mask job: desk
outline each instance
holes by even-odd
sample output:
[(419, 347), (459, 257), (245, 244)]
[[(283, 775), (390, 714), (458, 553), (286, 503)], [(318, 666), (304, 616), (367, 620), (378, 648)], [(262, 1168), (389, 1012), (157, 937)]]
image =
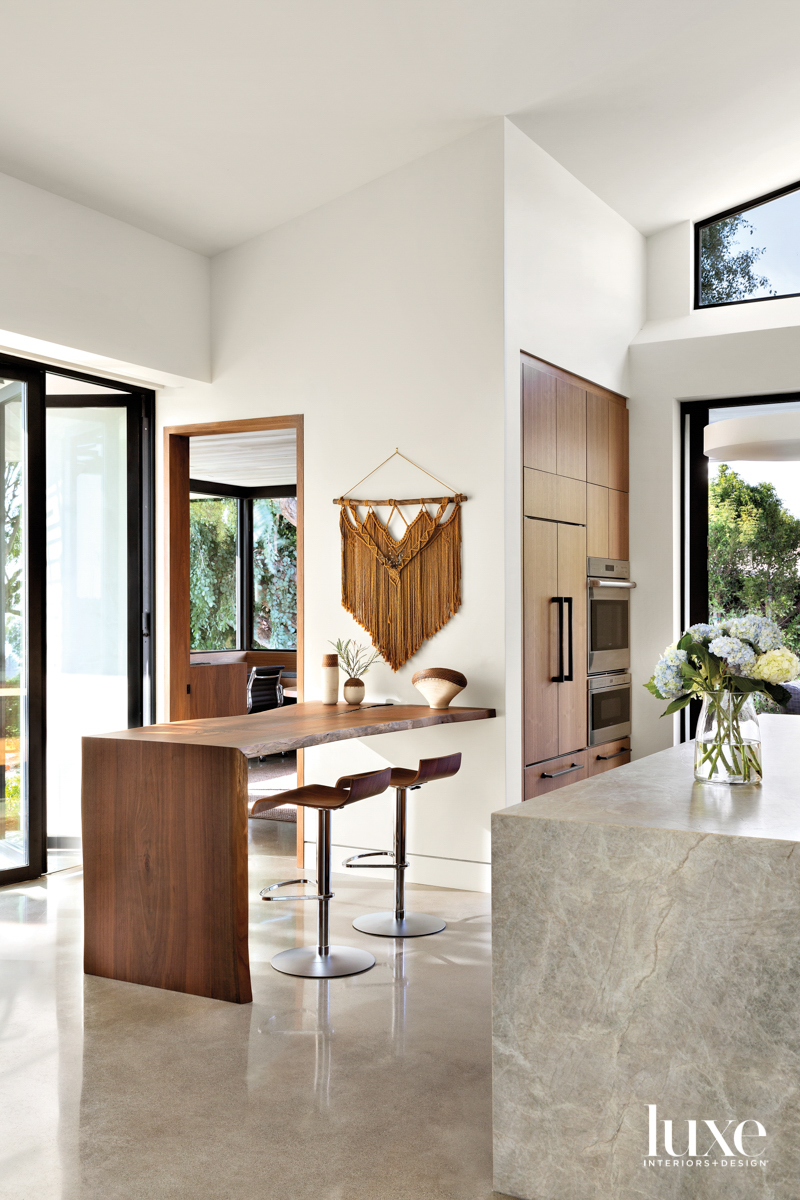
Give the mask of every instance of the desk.
[(436, 711), (423, 706), (330, 706), (317, 702), (287, 706), (254, 715), (175, 722), (83, 738), (82, 792), (85, 916), (85, 973), (239, 1003), (252, 1000), (248, 948), (247, 811), (247, 759), (325, 743), (446, 723), (473, 721), (495, 717), (495, 710), (459, 707)]

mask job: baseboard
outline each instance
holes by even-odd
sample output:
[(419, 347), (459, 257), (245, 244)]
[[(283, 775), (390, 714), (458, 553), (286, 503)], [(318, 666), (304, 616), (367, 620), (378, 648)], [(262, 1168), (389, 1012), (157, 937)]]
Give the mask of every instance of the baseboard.
[[(406, 882), (469, 891), (489, 893), (491, 889), (491, 864), (413, 854), (407, 854), (409, 866), (406, 872)], [(350, 847), (333, 843), (331, 874), (336, 877), (355, 877), (391, 883), (395, 873), (387, 868), (351, 869), (342, 867), (343, 860), (364, 851), (364, 847)], [(305, 870), (314, 871), (316, 866), (316, 843), (306, 841), (304, 852)]]

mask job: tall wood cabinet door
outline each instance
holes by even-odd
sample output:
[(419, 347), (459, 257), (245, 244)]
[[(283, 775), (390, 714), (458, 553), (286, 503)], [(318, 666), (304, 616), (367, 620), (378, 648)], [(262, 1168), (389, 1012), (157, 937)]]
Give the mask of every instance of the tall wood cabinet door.
[(609, 517), (608, 524), (608, 558), (625, 560), (629, 559), (629, 498), (627, 492), (608, 490)]
[(586, 488), (586, 550), (587, 556), (605, 558), (609, 557), (609, 513), (608, 488), (587, 483)]
[(556, 377), (537, 370), (523, 359), (522, 365), (523, 449), (523, 466), (556, 474), (557, 459), (556, 446), (557, 418), (557, 398)]
[(551, 681), (558, 670), (557, 635), (557, 608), (552, 599), (558, 594), (558, 525), (552, 522), (524, 518), (524, 699), (525, 707), (524, 728), (525, 764), (534, 763), (559, 754), (559, 718), (558, 691), (562, 686)]
[(557, 386), (557, 474), (586, 481), (586, 391), (558, 378)]
[(586, 475), (587, 483), (608, 487), (609, 465), (609, 413), (610, 403), (607, 397), (588, 392), (586, 396), (587, 408), (587, 445), (586, 458), (587, 466)]
[[(558, 754), (565, 754), (573, 750), (582, 749), (587, 745), (587, 610), (586, 531), (584, 527), (558, 524), (558, 595), (572, 598), (571, 612), (573, 680), (558, 685), (559, 741)], [(565, 613), (565, 659), (567, 652), (569, 618)]]
[(628, 409), (623, 405), (609, 400), (608, 405), (609, 422), (608, 443), (608, 488), (627, 493), (629, 486), (628, 457), (629, 453), (628, 432)]

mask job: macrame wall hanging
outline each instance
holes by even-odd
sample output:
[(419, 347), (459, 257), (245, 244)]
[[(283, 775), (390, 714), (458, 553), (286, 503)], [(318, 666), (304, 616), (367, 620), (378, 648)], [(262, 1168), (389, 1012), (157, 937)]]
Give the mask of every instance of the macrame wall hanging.
[[(377, 500), (355, 499), (345, 494), (333, 502), (341, 506), (340, 524), (342, 539), (342, 605), (370, 635), (374, 645), (395, 671), (401, 666), (458, 611), (461, 601), (461, 505), (468, 497), (454, 491), (448, 496)], [(358, 487), (396, 456), (401, 458), (445, 488), (449, 487), (397, 451), (351, 488)], [(396, 512), (407, 526), (399, 540), (395, 539), (387, 527)], [(390, 512), (385, 524), (379, 519), (374, 509), (389, 506)], [(420, 509), (408, 522), (402, 510), (412, 505)], [(439, 505), (434, 516), (428, 511), (428, 505)], [(362, 521), (358, 507), (368, 510)]]

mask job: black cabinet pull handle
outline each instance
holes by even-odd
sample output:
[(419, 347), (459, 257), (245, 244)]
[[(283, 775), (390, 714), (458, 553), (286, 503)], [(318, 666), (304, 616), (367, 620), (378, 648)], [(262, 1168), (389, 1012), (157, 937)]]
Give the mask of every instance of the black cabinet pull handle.
[(601, 761), (607, 761), (622, 755), (631, 753), (631, 749), (630, 747), (624, 748), (610, 755), (597, 755), (596, 758)]
[(542, 772), (541, 778), (555, 778), (574, 771), (583, 769), (583, 764), (572, 764), (571, 766), (556, 772), (549, 773), (547, 772)]
[(563, 677), (564, 682), (573, 681), (574, 677), (573, 672), (573, 599), (571, 596), (563, 598), (568, 608), (568, 672)]
[(552, 682), (560, 683), (565, 682), (563, 645), (564, 623), (564, 598), (560, 596), (552, 597), (551, 602), (558, 605), (558, 650), (559, 658), (558, 675), (550, 677)]

